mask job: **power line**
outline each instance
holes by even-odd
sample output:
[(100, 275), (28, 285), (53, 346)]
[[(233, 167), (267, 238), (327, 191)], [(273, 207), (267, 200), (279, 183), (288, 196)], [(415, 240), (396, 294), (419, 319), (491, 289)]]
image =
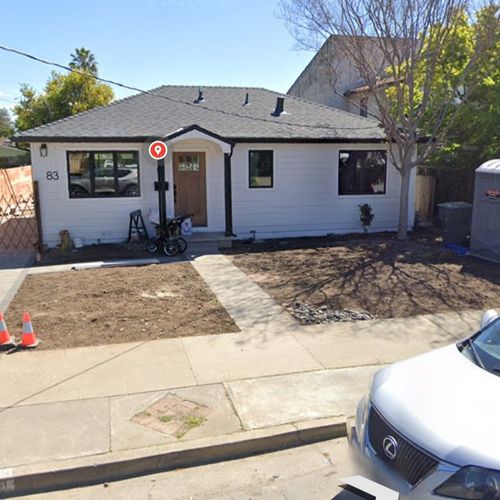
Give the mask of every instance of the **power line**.
[(367, 130), (377, 128), (377, 125), (362, 127), (341, 127), (325, 125), (312, 125), (279, 121), (263, 118), (249, 116), (201, 105), (201, 104), (182, 100), (145, 90), (119, 82), (112, 80), (103, 78), (88, 72), (83, 71), (55, 62), (48, 60), (20, 50), (0, 45), (1, 50), (11, 53), (51, 66), (70, 72), (93, 78), (98, 81), (142, 94), (148, 95), (166, 100), (168, 101), (203, 109), (214, 112), (220, 113), (225, 115), (257, 121), (288, 126), (316, 129), (331, 130)]

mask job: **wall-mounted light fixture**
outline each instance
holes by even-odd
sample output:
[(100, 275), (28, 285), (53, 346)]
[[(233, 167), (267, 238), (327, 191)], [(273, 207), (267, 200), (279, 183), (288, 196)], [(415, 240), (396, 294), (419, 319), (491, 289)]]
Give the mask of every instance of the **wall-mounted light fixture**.
[(48, 151), (47, 144), (41, 144), (40, 147), (40, 156), (43, 157), (47, 157), (48, 153)]

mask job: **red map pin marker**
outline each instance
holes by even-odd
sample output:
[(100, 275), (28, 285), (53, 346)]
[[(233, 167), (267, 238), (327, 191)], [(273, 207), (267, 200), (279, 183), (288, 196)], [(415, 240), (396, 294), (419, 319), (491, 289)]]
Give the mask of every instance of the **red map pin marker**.
[(161, 141), (155, 141), (149, 145), (149, 153), (152, 158), (156, 160), (160, 160), (166, 157), (168, 150), (166, 144)]

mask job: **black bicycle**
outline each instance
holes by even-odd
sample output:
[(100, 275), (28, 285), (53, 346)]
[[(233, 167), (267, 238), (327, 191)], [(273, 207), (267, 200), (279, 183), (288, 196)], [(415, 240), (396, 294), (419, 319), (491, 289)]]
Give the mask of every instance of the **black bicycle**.
[(166, 255), (172, 257), (180, 253), (184, 253), (187, 248), (187, 242), (181, 235), (181, 229), (182, 223), (190, 217), (186, 215), (181, 215), (169, 220), (164, 231), (156, 223), (155, 225), (157, 236), (148, 240), (146, 244), (146, 250), (151, 253), (156, 253), (161, 247)]

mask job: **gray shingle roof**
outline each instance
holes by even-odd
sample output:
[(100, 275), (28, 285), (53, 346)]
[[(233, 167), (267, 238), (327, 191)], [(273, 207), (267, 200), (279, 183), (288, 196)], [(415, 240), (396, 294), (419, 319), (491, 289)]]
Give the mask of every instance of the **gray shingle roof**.
[[(163, 86), (150, 91), (157, 95), (138, 94), (86, 112), (41, 126), (18, 134), (14, 139), (19, 142), (54, 141), (105, 141), (118, 140), (139, 141), (163, 137), (179, 129), (195, 125), (231, 140), (306, 141), (379, 141), (384, 139), (384, 133), (374, 120), (362, 117), (333, 108), (290, 96), (285, 97), (285, 113), (277, 117), (272, 115), (279, 93), (260, 88), (200, 86), (203, 92), (204, 102), (194, 103), (198, 96), (198, 86)], [(244, 107), (245, 93), (249, 93), (250, 104)]]

